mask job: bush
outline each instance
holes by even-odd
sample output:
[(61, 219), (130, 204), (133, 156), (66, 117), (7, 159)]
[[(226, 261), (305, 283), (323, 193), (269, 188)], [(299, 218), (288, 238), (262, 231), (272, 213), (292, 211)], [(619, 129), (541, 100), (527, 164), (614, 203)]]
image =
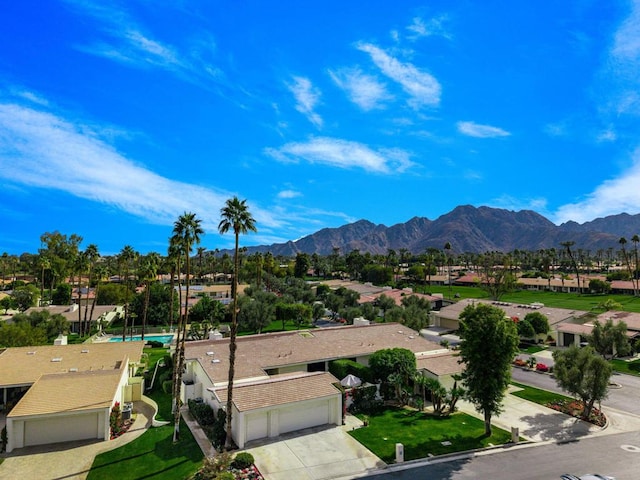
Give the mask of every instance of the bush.
[(207, 431), (207, 435), (216, 449), (224, 446), (226, 439), (226, 413), (221, 407), (218, 411), (216, 419), (210, 431)]
[(172, 392), (172, 387), (173, 383), (172, 380), (166, 380), (162, 382), (162, 388), (163, 392), (167, 394), (171, 394)]
[(207, 404), (202, 402), (197, 402), (193, 400), (188, 400), (188, 406), (191, 413), (201, 426), (212, 426), (215, 422), (215, 413), (211, 407)]
[(382, 409), (383, 403), (381, 400), (376, 398), (376, 393), (377, 389), (375, 385), (362, 387), (352, 390), (353, 402), (350, 408), (351, 412), (355, 414), (361, 413), (364, 414), (374, 414)]
[(163, 343), (158, 341), (152, 340), (148, 341), (147, 340), (147, 345), (148, 345), (152, 348), (161, 348), (163, 347)]
[(165, 355), (163, 358), (164, 363), (166, 368), (170, 369), (171, 371), (173, 368), (173, 357), (170, 355)]
[(254, 464), (254, 458), (251, 453), (245, 452), (239, 452), (235, 457), (232, 463), (232, 468), (236, 468), (241, 470), (249, 467)]
[(371, 370), (366, 366), (351, 360), (345, 359), (331, 361), (329, 364), (329, 370), (334, 376), (340, 380), (347, 376), (349, 373), (359, 378), (364, 382), (374, 383), (372, 377)]

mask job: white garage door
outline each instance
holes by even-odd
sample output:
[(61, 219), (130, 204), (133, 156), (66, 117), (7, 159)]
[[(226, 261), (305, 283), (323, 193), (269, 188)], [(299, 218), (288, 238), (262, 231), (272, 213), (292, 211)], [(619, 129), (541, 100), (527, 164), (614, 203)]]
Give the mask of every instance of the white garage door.
[(245, 420), (246, 422), (246, 441), (264, 438), (268, 436), (268, 417), (266, 412), (262, 412), (264, 413), (247, 415)]
[(301, 407), (293, 408), (285, 408), (279, 411), (279, 431), (281, 434), (306, 428), (323, 425), (329, 423), (329, 400), (323, 400), (323, 401), (307, 404)]
[(24, 440), (24, 445), (28, 446), (79, 440), (98, 438), (98, 413), (88, 413), (90, 414), (73, 415), (61, 417), (55, 417), (40, 419), (31, 419), (25, 421)]

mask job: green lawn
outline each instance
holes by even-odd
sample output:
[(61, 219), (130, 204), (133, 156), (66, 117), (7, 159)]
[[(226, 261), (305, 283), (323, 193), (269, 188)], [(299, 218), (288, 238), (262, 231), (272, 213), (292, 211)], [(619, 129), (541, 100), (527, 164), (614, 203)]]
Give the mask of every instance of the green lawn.
[(531, 355), (537, 353), (541, 351), (547, 350), (548, 347), (544, 346), (539, 346), (535, 345), (537, 346), (530, 346), (524, 349), (520, 347), (520, 351)]
[[(509, 432), (493, 427), (493, 435), (488, 438), (484, 436), (484, 424), (482, 420), (462, 413), (456, 413), (449, 417), (437, 417), (421, 412), (397, 408), (387, 408), (383, 413), (370, 417), (369, 426), (361, 428), (348, 432), (352, 436), (388, 464), (395, 461), (395, 443), (402, 443), (404, 447), (405, 460), (410, 460), (427, 457), (429, 454), (438, 455), (470, 450), (509, 442), (512, 438)], [(442, 445), (442, 442), (451, 442), (451, 445)]]
[(541, 405), (545, 405), (553, 401), (566, 400), (572, 400), (572, 398), (564, 395), (540, 389), (515, 382), (510, 382), (514, 385), (523, 389), (523, 390), (511, 393), (513, 395)]
[(622, 360), (618, 359), (614, 359), (610, 361), (610, 362), (614, 370), (618, 372), (638, 376), (640, 376), (640, 359), (634, 360), (629, 362)]
[(198, 445), (186, 424), (181, 423), (181, 441), (174, 446), (172, 439), (173, 433), (173, 425), (150, 429), (137, 439), (117, 449), (98, 455), (94, 461), (88, 476), (88, 480), (110, 480), (116, 478), (120, 480), (157, 479), (184, 479), (196, 472), (200, 468), (203, 455)]

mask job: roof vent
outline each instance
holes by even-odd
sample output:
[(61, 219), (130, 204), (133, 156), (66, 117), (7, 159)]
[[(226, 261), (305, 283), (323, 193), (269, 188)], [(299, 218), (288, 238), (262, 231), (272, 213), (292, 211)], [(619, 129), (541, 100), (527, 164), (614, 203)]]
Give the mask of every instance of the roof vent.
[(71, 368), (70, 367), (69, 372), (78, 372), (78, 368)]
[(36, 351), (27, 351), (27, 355), (35, 355), (36, 353)]
[(214, 354), (214, 352), (213, 351), (210, 351), (206, 352), (206, 355), (209, 356), (213, 356)]
[(86, 354), (84, 353), (89, 353), (89, 350), (88, 349), (85, 349), (81, 350), (81, 353)]
[(60, 362), (62, 361), (62, 357), (55, 357), (51, 359), (51, 362)]
[(211, 360), (211, 363), (220, 363), (220, 360), (218, 359), (215, 359)]

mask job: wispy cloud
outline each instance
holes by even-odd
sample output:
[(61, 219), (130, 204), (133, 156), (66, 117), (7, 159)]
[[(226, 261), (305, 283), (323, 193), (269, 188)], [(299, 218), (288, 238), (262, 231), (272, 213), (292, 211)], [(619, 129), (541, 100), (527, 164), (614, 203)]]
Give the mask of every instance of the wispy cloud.
[(611, 128), (609, 128), (598, 133), (597, 137), (596, 138), (598, 142), (613, 142), (617, 140), (617, 135), (615, 131)]
[(311, 82), (308, 78), (295, 76), (297, 77), (293, 77), (293, 82), (286, 85), (293, 94), (296, 101), (296, 110), (306, 116), (316, 127), (321, 128), (323, 124), (322, 118), (314, 110), (319, 101), (320, 95), (321, 95), (320, 90), (313, 86)]
[(448, 21), (448, 16), (443, 14), (426, 20), (420, 17), (414, 17), (412, 23), (405, 28), (411, 32), (408, 38), (411, 40), (415, 40), (424, 37), (435, 35), (441, 36), (449, 39), (452, 37), (443, 25)]
[(299, 197), (303, 195), (299, 192), (294, 190), (287, 189), (289, 190), (284, 190), (279, 192), (277, 195), (278, 198), (283, 199), (289, 199)]
[(617, 114), (625, 114), (640, 115), (640, 96), (636, 93), (640, 85), (640, 0), (634, 0), (629, 3), (631, 10), (628, 16), (621, 24), (615, 33), (606, 71), (607, 79), (604, 89), (609, 97), (609, 107)]
[[(104, 139), (111, 133), (104, 134), (99, 128), (65, 118), (50, 112), (35, 109), (12, 102), (0, 102), (0, 176), (8, 183), (61, 191), (73, 196), (111, 206), (144, 219), (149, 223), (171, 225), (177, 216), (186, 211), (196, 212), (203, 220), (204, 228), (215, 232), (219, 219), (215, 214), (229, 197), (229, 193), (165, 178), (125, 157)], [(268, 227), (276, 227), (282, 224), (273, 217), (269, 211), (252, 205), (252, 212), (259, 223)]]
[(377, 78), (373, 76), (365, 74), (358, 68), (344, 68), (335, 71), (329, 70), (329, 74), (335, 83), (346, 92), (351, 101), (357, 105), (363, 110), (367, 111), (384, 107), (384, 102), (393, 98), (386, 90), (385, 85), (379, 82)]
[(624, 212), (631, 214), (640, 213), (640, 190), (638, 186), (640, 182), (640, 147), (632, 155), (633, 165), (619, 176), (608, 180), (603, 183), (581, 201), (561, 206), (553, 217), (557, 223), (573, 220), (580, 223), (599, 217)]
[(205, 87), (212, 81), (225, 84), (223, 71), (212, 62), (212, 54), (215, 50), (215, 43), (209, 34), (204, 34), (191, 40), (189, 45), (181, 48), (171, 45), (156, 38), (143, 27), (139, 25), (123, 10), (89, 1), (68, 0), (67, 3), (79, 13), (91, 16), (99, 22), (95, 35), (96, 39), (86, 44), (76, 45), (77, 49), (86, 53), (107, 58), (137, 68), (156, 68), (170, 72), (183, 80)]
[(416, 109), (426, 106), (436, 107), (440, 104), (441, 88), (440, 83), (430, 74), (419, 69), (411, 63), (404, 63), (393, 57), (383, 50), (375, 45), (368, 43), (359, 43), (357, 46), (358, 49), (369, 54), (372, 60), (382, 73), (399, 84), (406, 93), (410, 95), (409, 105)]
[(532, 210), (543, 215), (547, 216), (547, 199), (542, 197), (528, 198), (519, 198), (506, 194), (505, 194), (488, 202), (488, 206), (516, 211), (525, 210)]
[(320, 137), (315, 137), (306, 142), (300, 142), (288, 143), (277, 149), (268, 148), (264, 152), (280, 162), (297, 162), (301, 160), (311, 163), (323, 164), (346, 169), (353, 168), (360, 168), (369, 172), (386, 174), (403, 172), (414, 164), (410, 159), (409, 153), (399, 149), (385, 149), (375, 150), (361, 143), (334, 138)]
[(507, 131), (498, 127), (480, 124), (470, 121), (461, 121), (456, 124), (459, 132), (465, 135), (480, 138), (502, 137), (512, 135)]

